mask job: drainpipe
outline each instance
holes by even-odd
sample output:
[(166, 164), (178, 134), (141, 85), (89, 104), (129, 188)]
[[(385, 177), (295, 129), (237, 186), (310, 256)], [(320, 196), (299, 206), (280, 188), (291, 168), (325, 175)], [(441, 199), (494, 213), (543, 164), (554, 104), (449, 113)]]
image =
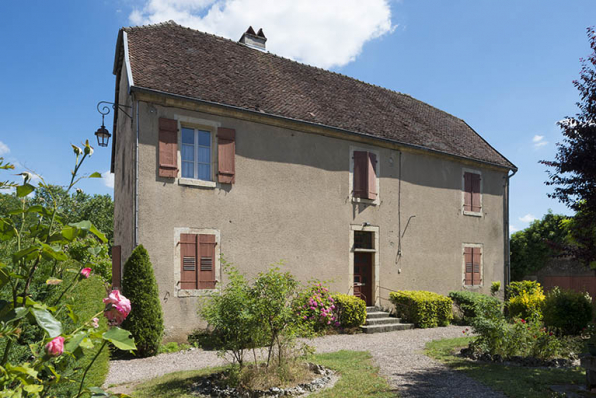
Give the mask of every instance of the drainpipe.
[(136, 110), (135, 114), (136, 118), (136, 130), (135, 153), (135, 210), (134, 233), (134, 246), (135, 248), (139, 245), (138, 238), (139, 234), (138, 233), (139, 204), (139, 100), (136, 100)]
[(510, 192), (510, 179), (516, 174), (518, 170), (514, 169), (512, 174), (506, 176), (505, 189), (506, 190), (505, 195), (504, 223), (505, 243), (504, 252), (505, 250), (505, 263), (506, 271), (505, 286), (509, 285), (511, 281), (510, 254), (510, 243), (509, 220), (509, 214)]

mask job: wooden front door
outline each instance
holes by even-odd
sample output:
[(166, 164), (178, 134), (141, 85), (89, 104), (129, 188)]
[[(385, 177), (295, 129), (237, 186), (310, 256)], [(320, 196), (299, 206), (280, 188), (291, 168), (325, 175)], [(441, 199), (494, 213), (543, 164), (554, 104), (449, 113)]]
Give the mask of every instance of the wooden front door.
[(363, 299), (369, 307), (373, 305), (372, 288), (372, 253), (356, 252), (354, 255), (354, 295)]

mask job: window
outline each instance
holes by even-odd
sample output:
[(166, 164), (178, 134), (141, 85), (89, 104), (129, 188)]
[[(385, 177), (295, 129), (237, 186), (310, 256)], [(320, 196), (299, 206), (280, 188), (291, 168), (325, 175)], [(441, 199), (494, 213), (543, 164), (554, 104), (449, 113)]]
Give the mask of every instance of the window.
[(467, 246), (464, 246), (464, 286), (476, 287), (482, 285), (482, 247), (478, 245), (471, 245)]
[(175, 228), (175, 235), (176, 248), (174, 262), (174, 276), (176, 283), (177, 297), (199, 296), (203, 294), (207, 294), (217, 288), (217, 284), (220, 278), (219, 247), (220, 238), (219, 231), (211, 229), (183, 228)]
[(181, 160), (181, 174), (182, 178), (188, 178), (208, 181), (212, 181), (212, 144), (211, 131), (182, 127), (181, 132), (182, 137)]
[(482, 188), (481, 181), (481, 174), (476, 171), (464, 171), (463, 178), (463, 206), (464, 214), (469, 215), (481, 215), (482, 207), (482, 199), (481, 192)]
[(350, 191), (353, 202), (359, 202), (371, 204), (379, 204), (379, 199), (379, 155), (377, 151), (369, 151), (356, 148), (351, 148), (350, 171)]

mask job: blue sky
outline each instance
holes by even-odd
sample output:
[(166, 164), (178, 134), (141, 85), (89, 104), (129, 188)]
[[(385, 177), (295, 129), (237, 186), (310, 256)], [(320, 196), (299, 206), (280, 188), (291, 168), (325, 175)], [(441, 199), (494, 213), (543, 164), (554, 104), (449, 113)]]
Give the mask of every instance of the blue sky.
[[(258, 0), (116, 0), (112, 1), (29, 1), (0, 3), (0, 43), (3, 55), (0, 64), (2, 95), (0, 99), (0, 152), (5, 158), (36, 171), (50, 182), (66, 184), (72, 164), (70, 143), (78, 144), (86, 139), (95, 140), (93, 133), (99, 126), (101, 118), (96, 109), (97, 101), (114, 99), (113, 55), (118, 29), (122, 26), (170, 19), (237, 40), (248, 23), (263, 28), (269, 39), (267, 45), (274, 52), (408, 94), (464, 119), (494, 147), (520, 168), (512, 180), (511, 223), (513, 228), (523, 229), (533, 217), (540, 218), (549, 208), (556, 212), (568, 213), (567, 209), (547, 196), (545, 168), (537, 161), (554, 158), (555, 144), (563, 139), (557, 121), (576, 113), (577, 91), (571, 82), (579, 76), (579, 58), (590, 54), (586, 32), (588, 26), (596, 24), (596, 2), (592, 0), (556, 1), (429, 0), (375, 1), (366, 2), (329, 0), (326, 8), (305, 7), (309, 2)], [(85, 170), (105, 172), (109, 169), (109, 149), (97, 148)], [(82, 188), (89, 193), (112, 193), (103, 179), (83, 182)], [(110, 115), (105, 124), (111, 130)]]

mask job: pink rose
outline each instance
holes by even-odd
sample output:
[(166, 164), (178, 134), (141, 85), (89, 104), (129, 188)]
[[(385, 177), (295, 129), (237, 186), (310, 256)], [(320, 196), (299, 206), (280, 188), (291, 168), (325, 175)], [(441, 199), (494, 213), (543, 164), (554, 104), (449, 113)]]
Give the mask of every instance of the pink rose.
[(63, 354), (64, 348), (64, 337), (60, 336), (58, 336), (45, 345), (45, 349), (46, 353), (50, 356), (55, 357), (57, 357)]
[(104, 314), (108, 320), (111, 326), (116, 326), (121, 324), (131, 311), (131, 304), (129, 300), (125, 297), (117, 290), (113, 290), (109, 295), (108, 298), (103, 299), (103, 301), (106, 305), (104, 312)]
[(99, 319), (95, 317), (95, 318), (92, 319), (92, 326), (97, 329), (99, 326)]
[(89, 278), (89, 277), (91, 273), (92, 269), (87, 267), (88, 268), (83, 268), (80, 273), (84, 278)]

